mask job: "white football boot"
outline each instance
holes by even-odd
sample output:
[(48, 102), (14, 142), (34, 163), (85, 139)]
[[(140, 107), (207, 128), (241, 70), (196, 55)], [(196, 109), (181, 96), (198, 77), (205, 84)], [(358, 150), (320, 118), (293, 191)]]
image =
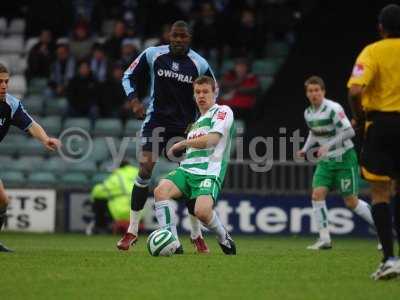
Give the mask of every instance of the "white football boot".
[(308, 250), (327, 250), (332, 249), (332, 245), (330, 241), (324, 241), (319, 239), (318, 241), (313, 244), (307, 247)]
[(371, 278), (375, 280), (388, 280), (400, 276), (400, 260), (397, 258), (390, 258), (384, 263), (380, 263), (377, 270), (373, 273), (371, 274)]

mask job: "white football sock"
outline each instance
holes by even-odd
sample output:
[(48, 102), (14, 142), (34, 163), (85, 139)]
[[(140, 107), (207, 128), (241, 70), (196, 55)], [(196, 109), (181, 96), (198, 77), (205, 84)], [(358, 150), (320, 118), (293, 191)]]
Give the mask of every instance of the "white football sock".
[(189, 213), (189, 218), (191, 226), (190, 233), (191, 239), (195, 239), (200, 236), (201, 237), (202, 237), (201, 228), (201, 223), (198, 218), (190, 214)]
[(312, 201), (313, 211), (314, 217), (317, 223), (318, 228), (321, 241), (330, 242), (331, 240), (328, 225), (329, 225), (328, 218), (328, 211), (326, 206), (326, 202), (327, 201), (324, 200), (320, 201)]
[(141, 215), (141, 211), (137, 211), (131, 210), (130, 215), (130, 222), (127, 232), (135, 235), (138, 236), (138, 231)]
[(177, 230), (173, 213), (168, 200), (164, 200), (162, 201), (156, 201), (155, 204), (155, 212), (157, 220), (161, 228), (170, 230), (176, 238), (179, 241), (178, 237)]
[(226, 240), (226, 230), (223, 225), (215, 211), (213, 211), (213, 215), (211, 220), (209, 224), (205, 224), (205, 225), (207, 228), (215, 233), (216, 233), (218, 241), (223, 244)]
[(358, 199), (358, 204), (356, 208), (353, 211), (363, 219), (370, 225), (374, 227), (375, 227), (371, 211), (369, 204), (361, 199)]

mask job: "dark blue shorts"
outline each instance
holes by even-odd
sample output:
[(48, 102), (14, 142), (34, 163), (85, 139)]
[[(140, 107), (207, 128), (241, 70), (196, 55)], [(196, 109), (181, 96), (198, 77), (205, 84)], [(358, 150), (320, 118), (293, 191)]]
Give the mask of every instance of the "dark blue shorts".
[(165, 155), (169, 148), (176, 143), (186, 138), (187, 135), (185, 131), (186, 129), (181, 130), (173, 129), (168, 129), (168, 127), (157, 127), (147, 123), (142, 129), (140, 140), (140, 146), (142, 151), (148, 151), (154, 153), (158, 156)]

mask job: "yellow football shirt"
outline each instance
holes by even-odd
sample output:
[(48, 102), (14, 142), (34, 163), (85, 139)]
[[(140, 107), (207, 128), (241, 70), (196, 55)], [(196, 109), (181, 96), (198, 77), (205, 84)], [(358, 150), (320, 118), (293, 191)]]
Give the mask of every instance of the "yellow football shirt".
[(395, 111), (400, 112), (400, 38), (387, 38), (369, 45), (364, 48), (358, 57), (347, 85), (349, 88), (354, 84), (366, 86), (362, 96), (362, 105), (365, 111), (375, 111), (393, 112)]

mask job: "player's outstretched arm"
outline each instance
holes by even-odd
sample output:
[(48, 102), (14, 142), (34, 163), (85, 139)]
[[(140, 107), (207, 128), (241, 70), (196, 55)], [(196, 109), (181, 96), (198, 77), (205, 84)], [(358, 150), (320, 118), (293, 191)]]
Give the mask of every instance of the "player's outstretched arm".
[(145, 76), (145, 74), (149, 74), (150, 70), (148, 64), (147, 57), (147, 53), (148, 49), (146, 49), (133, 61), (127, 70), (125, 70), (124, 75), (122, 79), (122, 85), (126, 94), (130, 108), (131, 108), (136, 118), (140, 119), (144, 119), (145, 111), (144, 105), (143, 105), (138, 97), (137, 89), (136, 80), (139, 77)]
[(296, 154), (298, 158), (305, 157), (305, 156), (307, 152), (311, 147), (317, 143), (317, 141), (314, 135), (310, 129), (308, 135), (308, 136), (306, 141), (302, 149), (297, 152)]
[(365, 115), (363, 109), (362, 110), (361, 98), (364, 88), (363, 86), (354, 84), (349, 88), (348, 96), (348, 100), (352, 113), (353, 119), (357, 122), (364, 122)]
[(352, 127), (348, 127), (339, 132), (335, 137), (328, 142), (321, 146), (318, 151), (317, 154), (318, 157), (325, 155), (333, 146), (342, 144), (345, 140), (353, 138), (355, 136), (355, 132), (353, 128)]
[(188, 147), (202, 149), (212, 147), (218, 144), (222, 136), (220, 133), (207, 133), (209, 134), (199, 137), (182, 141), (185, 145), (185, 147)]
[(217, 145), (220, 140), (222, 136), (221, 134), (217, 133), (209, 133), (209, 134), (199, 137), (191, 139), (183, 140), (173, 145), (168, 152), (168, 156), (172, 156), (176, 153), (181, 151), (189, 147), (192, 148), (203, 149), (211, 147)]
[(60, 147), (61, 146), (61, 142), (57, 139), (55, 138), (49, 137), (45, 131), (37, 122), (33, 121), (32, 125), (28, 130), (31, 135), (38, 140), (49, 150), (53, 151)]

